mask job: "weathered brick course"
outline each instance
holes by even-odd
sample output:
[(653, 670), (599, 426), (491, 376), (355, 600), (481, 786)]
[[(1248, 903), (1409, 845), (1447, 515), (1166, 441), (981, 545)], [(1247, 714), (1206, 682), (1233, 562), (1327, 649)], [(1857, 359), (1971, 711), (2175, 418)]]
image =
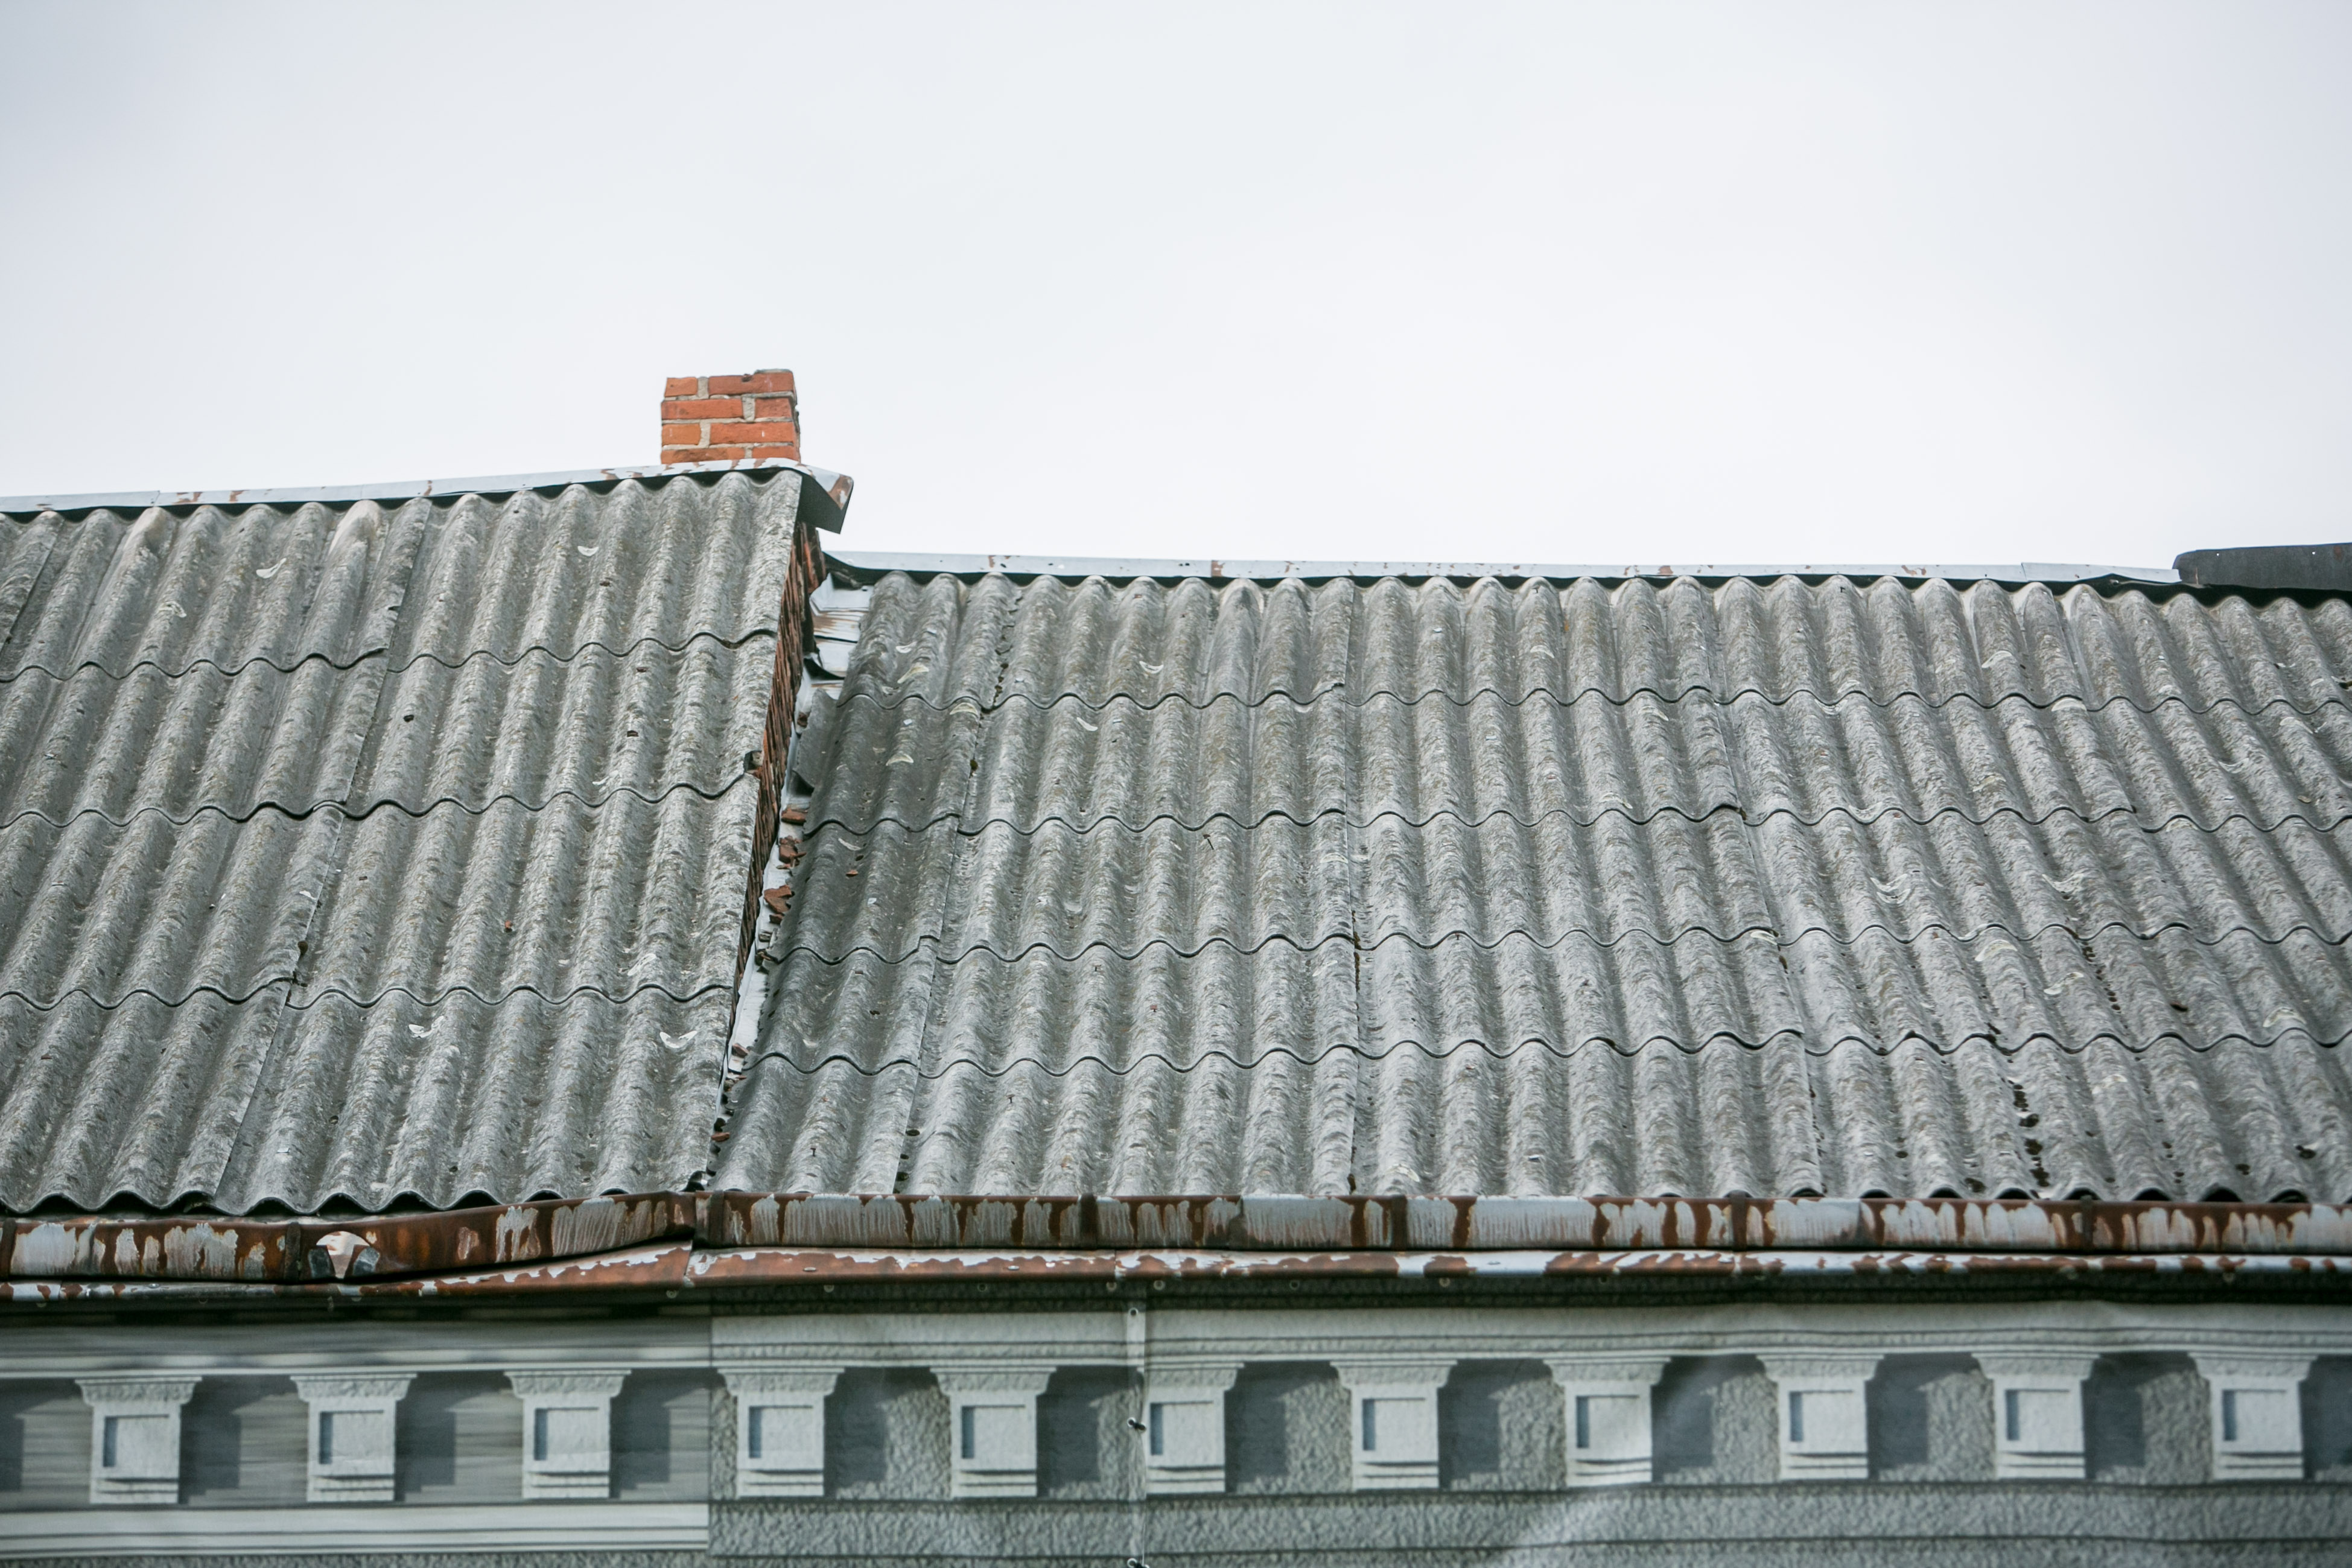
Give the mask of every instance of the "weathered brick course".
[(791, 371), (765, 370), (739, 374), (667, 378), (660, 410), (662, 423), (660, 459), (664, 465), (715, 461), (798, 461), (801, 446), (796, 390)]

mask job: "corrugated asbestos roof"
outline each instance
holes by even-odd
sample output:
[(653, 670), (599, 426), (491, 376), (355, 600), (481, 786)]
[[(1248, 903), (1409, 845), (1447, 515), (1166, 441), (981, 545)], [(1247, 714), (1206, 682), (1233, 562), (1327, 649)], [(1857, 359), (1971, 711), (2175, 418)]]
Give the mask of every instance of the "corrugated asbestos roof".
[(749, 1189), (989, 1194), (1156, 1192), (2352, 1197), (2352, 1091), (2338, 1048), (2352, 1029), (2352, 606), (2120, 587), (1828, 580), (1223, 582), (891, 573), (877, 582), (838, 693), (800, 741), (794, 768), (815, 789), (757, 1054), (732, 1095), (718, 1185)]
[(682, 1186), (708, 1162), (751, 870), (761, 750), (802, 475), (774, 470), (409, 499), (54, 511), (0, 518), (0, 1205), (208, 1202), (224, 1209), (501, 1198)]

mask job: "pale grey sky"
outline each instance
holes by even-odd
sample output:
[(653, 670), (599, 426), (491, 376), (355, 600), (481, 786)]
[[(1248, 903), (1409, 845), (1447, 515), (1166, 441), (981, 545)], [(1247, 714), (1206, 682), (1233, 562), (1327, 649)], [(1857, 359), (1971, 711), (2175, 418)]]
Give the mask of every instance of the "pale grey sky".
[(0, 493), (359, 482), (652, 462), (662, 377), (787, 365), (800, 373), (810, 458), (860, 481), (845, 549), (1588, 561), (2167, 560), (2185, 547), (2352, 538), (2352, 5), (2319, 4), (922, 5), (0, 4)]

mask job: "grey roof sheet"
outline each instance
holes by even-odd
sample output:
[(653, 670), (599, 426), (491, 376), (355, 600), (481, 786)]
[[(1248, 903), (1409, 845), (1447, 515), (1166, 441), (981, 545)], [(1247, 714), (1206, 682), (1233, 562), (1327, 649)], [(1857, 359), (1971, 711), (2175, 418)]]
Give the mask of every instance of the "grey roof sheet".
[(1205, 582), (889, 574), (878, 580), (839, 693), (794, 763), (817, 786), (757, 1057), (733, 1094), (719, 1181), (737, 1187), (950, 1192), (1985, 1193), (2352, 1197), (2352, 1090), (2337, 1046), (2352, 1033), (2352, 610), (2345, 602), (1953, 581)]
[[(789, 542), (770, 538), (759, 497), (782, 489), (797, 496), (798, 476), (735, 475), (490, 497), (476, 495), (414, 500), (391, 510), (375, 502), (93, 512), (71, 518), (51, 512), (5, 525), (10, 538), (0, 559), (0, 612), (10, 616), (0, 647), (0, 680), (34, 668), (59, 676), (89, 666), (119, 677), (146, 664), (175, 676), (202, 664), (231, 674), (259, 664), (288, 671), (314, 657), (341, 668), (379, 655), (394, 672), (427, 658), (453, 667), (485, 653), (509, 664), (535, 649), (568, 660), (587, 647), (625, 653), (649, 643), (677, 651), (697, 636), (734, 643), (774, 630), (777, 590), (753, 566), (779, 571)], [(11, 614), (8, 589), (26, 584)]]
[(704, 1164), (723, 1059), (759, 792), (751, 767), (762, 744), (801, 475), (772, 470), (486, 496), (37, 515), (0, 520), (0, 1204), (210, 1201), (225, 1208), (561, 1195), (680, 1186)]
[(892, 575), (879, 585), (845, 692), (946, 707), (963, 698), (992, 708), (1017, 695), (1047, 706), (1069, 697), (1097, 707), (1118, 696), (1146, 707), (1173, 697), (1200, 707), (1215, 698), (1311, 700), (1329, 691), (1347, 702), (1443, 695), (1458, 704), (1475, 698), (1685, 696), (1895, 700), (2054, 703), (2256, 709), (2282, 704), (2305, 714), (2344, 705), (2352, 653), (2352, 609), (2345, 602), (2003, 586), (1985, 581), (1734, 580), (1724, 582), (1476, 581), (1235, 583), (981, 579)]

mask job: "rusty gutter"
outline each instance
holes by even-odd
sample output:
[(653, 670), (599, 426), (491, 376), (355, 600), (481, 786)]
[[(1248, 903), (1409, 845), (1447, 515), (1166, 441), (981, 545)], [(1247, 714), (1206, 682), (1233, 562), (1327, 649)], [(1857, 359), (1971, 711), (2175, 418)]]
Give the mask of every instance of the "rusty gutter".
[(2042, 1252), (2352, 1254), (2352, 1207), (2301, 1203), (2264, 1204), (1946, 1199), (1416, 1197), (1024, 1197), (798, 1195), (723, 1192), (708, 1197), (700, 1235), (708, 1247), (783, 1246), (884, 1249), (1451, 1251), (1697, 1249), (1741, 1252), (1796, 1249)]
[(2352, 1276), (2352, 1258), (2249, 1254), (2108, 1254), (1658, 1250), (1584, 1251), (1245, 1253), (1224, 1252), (1031, 1253), (859, 1253), (780, 1249), (696, 1250), (688, 1268), (690, 1287), (967, 1280), (1097, 1281), (1201, 1280), (1426, 1279), (1684, 1276), (1687, 1277), (1869, 1278), (1967, 1275), (2240, 1274)]
[(1267, 1282), (1638, 1280), (1861, 1281), (1946, 1280), (2084, 1281), (2101, 1279), (2352, 1279), (2352, 1257), (2268, 1254), (2103, 1254), (1790, 1250), (1759, 1251), (1683, 1250), (1434, 1252), (973, 1251), (869, 1252), (790, 1249), (698, 1249), (688, 1242), (519, 1268), (448, 1275), (294, 1283), (136, 1280), (9, 1280), (5, 1300), (14, 1305), (257, 1302), (266, 1301), (412, 1302), (661, 1294), (665, 1301), (706, 1291), (889, 1284), (936, 1285), (961, 1282), (1109, 1285), (1179, 1281)]
[(1136, 1270), (1244, 1277), (1275, 1273), (1788, 1273), (2289, 1270), (2334, 1274), (2352, 1266), (2352, 1207), (2330, 1205), (2055, 1202), (2026, 1199), (1760, 1199), (1294, 1197), (1020, 1197), (726, 1193), (646, 1194), (541, 1201), (412, 1215), (258, 1221), (219, 1217), (22, 1218), (0, 1221), (0, 1276), (16, 1299), (47, 1301), (195, 1290), (260, 1295), (493, 1293), (780, 1281), (782, 1257), (805, 1274), (855, 1267), (894, 1278), (963, 1277), (995, 1269), (1115, 1280)]
[(530, 1266), (470, 1272), (298, 1282), (125, 1279), (10, 1279), (5, 1281), (5, 1301), (23, 1306), (65, 1301), (131, 1303), (162, 1301), (191, 1303), (268, 1301), (420, 1301), (621, 1291), (675, 1291), (687, 1284), (692, 1243), (675, 1243)]
[(605, 1253), (666, 1239), (690, 1242), (697, 1233), (700, 1195), (669, 1193), (541, 1201), (410, 1215), (261, 1221), (220, 1217), (18, 1218), (0, 1226), (0, 1276), (13, 1283), (72, 1280), (159, 1281), (287, 1286), (408, 1275), (452, 1275)]

